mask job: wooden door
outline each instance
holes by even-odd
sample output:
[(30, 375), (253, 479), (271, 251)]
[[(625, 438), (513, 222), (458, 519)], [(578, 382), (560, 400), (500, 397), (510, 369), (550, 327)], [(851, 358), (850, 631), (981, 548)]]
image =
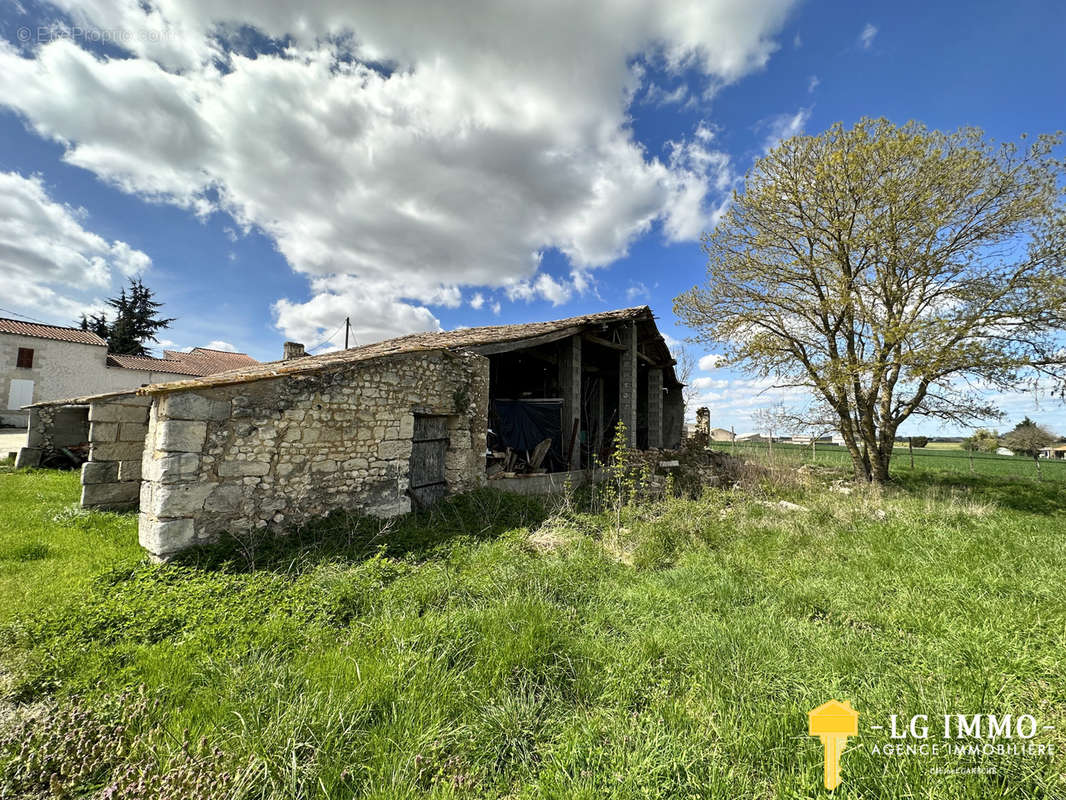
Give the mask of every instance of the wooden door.
[(412, 449), (409, 474), (409, 491), (416, 509), (430, 506), (447, 494), (447, 483), (445, 477), (445, 456), (448, 446), (448, 420), (447, 416), (415, 414), (414, 419)]

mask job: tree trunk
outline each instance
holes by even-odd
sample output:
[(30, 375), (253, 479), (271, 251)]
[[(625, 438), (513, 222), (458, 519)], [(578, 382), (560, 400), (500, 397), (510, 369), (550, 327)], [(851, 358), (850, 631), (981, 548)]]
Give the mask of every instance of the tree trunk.
[(857, 444), (853, 444), (849, 448), (853, 463), (854, 478), (858, 481), (870, 482), (873, 478), (870, 461), (865, 446), (861, 451)]
[(869, 482), (871, 478), (868, 459), (864, 459), (864, 455), (854, 438), (845, 434), (845, 444), (852, 459), (854, 476), (856, 481), (864, 481)]
[(872, 464), (872, 482), (883, 485), (889, 482), (889, 468), (891, 453), (887, 453), (879, 450), (875, 454)]

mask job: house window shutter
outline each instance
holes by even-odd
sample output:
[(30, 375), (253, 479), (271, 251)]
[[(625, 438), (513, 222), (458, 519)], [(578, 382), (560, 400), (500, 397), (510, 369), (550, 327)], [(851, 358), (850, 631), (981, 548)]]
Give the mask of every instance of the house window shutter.
[(23, 348), (19, 347), (17, 354), (17, 367), (29, 369), (33, 367), (34, 351), (32, 348)]

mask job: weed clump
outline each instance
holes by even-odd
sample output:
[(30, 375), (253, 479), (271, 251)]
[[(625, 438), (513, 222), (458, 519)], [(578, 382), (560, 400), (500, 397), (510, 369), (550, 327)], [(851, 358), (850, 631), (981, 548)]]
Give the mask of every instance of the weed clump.
[(143, 687), (135, 692), (104, 696), (91, 701), (76, 697), (59, 704), (51, 703), (33, 713), (23, 712), (0, 733), (0, 785), (20, 797), (44, 793), (53, 798), (78, 797), (90, 792), (100, 800), (148, 800), (167, 796), (203, 800), (226, 796), (235, 782), (232, 773), (219, 770), (224, 758), (221, 749), (208, 747), (206, 739), (194, 744), (185, 730), (177, 754), (163, 761), (158, 755), (169, 734), (156, 722), (161, 716), (162, 696)]

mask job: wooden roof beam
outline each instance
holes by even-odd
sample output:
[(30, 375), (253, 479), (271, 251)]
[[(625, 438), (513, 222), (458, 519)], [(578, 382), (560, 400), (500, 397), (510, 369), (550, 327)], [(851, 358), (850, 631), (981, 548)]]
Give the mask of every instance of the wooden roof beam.
[(587, 332), (582, 335), (584, 339), (592, 343), (611, 349), (622, 351), (626, 351), (626, 346)]

